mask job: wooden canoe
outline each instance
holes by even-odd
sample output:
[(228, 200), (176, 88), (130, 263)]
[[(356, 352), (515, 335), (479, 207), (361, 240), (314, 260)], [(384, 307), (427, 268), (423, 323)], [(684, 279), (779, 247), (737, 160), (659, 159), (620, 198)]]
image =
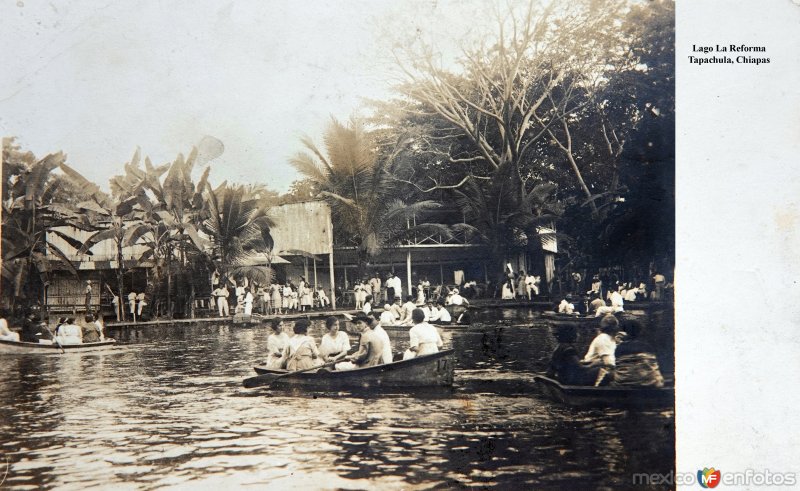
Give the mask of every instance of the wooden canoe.
[(674, 407), (674, 387), (655, 388), (651, 387), (577, 386), (563, 385), (559, 382), (543, 375), (535, 375), (534, 379), (543, 392), (551, 399), (571, 406), (580, 407), (602, 406), (625, 407)]
[(552, 312), (542, 312), (542, 318), (548, 321), (553, 326), (568, 326), (594, 328), (599, 326), (601, 317), (576, 315), (574, 314), (564, 314)]
[[(27, 342), (20, 342), (0, 340), (0, 353), (5, 354), (27, 354), (31, 353), (48, 354), (62, 354), (61, 348), (56, 344), (46, 344)], [(116, 345), (116, 340), (112, 339), (108, 339), (104, 341), (99, 342), (76, 344), (63, 344), (64, 353), (81, 353), (103, 351), (111, 348)]]
[[(344, 371), (331, 371), (324, 369), (314, 372), (299, 373), (276, 379), (273, 386), (308, 388), (322, 390), (336, 390), (344, 388), (359, 389), (425, 387), (452, 386), (455, 361), (454, 350), (450, 349), (433, 354), (383, 365)], [(262, 367), (253, 367), (258, 375), (269, 374), (286, 374), (286, 370), (275, 370)]]

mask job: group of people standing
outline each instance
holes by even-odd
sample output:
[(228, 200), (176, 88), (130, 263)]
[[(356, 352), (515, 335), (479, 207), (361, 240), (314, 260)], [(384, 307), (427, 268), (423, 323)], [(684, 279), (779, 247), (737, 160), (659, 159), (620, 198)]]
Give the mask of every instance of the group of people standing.
[(527, 275), (523, 269), (518, 273), (509, 272), (501, 288), (501, 299), (506, 300), (512, 300), (516, 299), (527, 300), (532, 300), (532, 296), (538, 296), (540, 292), (539, 288), (542, 278), (538, 275)]
[[(271, 332), (267, 339), (267, 368), (293, 371), (311, 369), (316, 367), (329, 366), (336, 370), (348, 370), (391, 363), (395, 358), (392, 352), (391, 341), (377, 314), (369, 315), (362, 312), (352, 319), (359, 337), (358, 349), (354, 353), (350, 353), (352, 347), (348, 334), (340, 330), (340, 321), (334, 317), (328, 317), (325, 322), (326, 330), (318, 347), (314, 338), (308, 335), (309, 321), (304, 319), (297, 320), (294, 324), (292, 337), (285, 332), (285, 321), (279, 318), (270, 319)], [(420, 309), (414, 309), (411, 314), (413, 326), (409, 330), (410, 347), (401, 357), (407, 359), (437, 352), (444, 345), (437, 328), (425, 321), (425, 313)]]
[[(290, 282), (282, 283), (273, 283), (269, 285), (258, 285), (252, 284), (244, 277), (239, 284), (234, 280), (228, 280), (233, 289), (228, 288), (225, 281), (218, 283), (212, 291), (211, 296), (212, 302), (211, 309), (216, 308), (220, 317), (227, 317), (231, 315), (231, 304), (233, 304), (233, 312), (251, 316), (255, 306), (264, 314), (281, 315), (285, 313), (311, 311), (317, 305), (321, 308), (327, 307), (331, 303), (322, 287), (314, 288), (301, 276), (297, 286)], [(233, 302), (230, 298), (233, 291)]]

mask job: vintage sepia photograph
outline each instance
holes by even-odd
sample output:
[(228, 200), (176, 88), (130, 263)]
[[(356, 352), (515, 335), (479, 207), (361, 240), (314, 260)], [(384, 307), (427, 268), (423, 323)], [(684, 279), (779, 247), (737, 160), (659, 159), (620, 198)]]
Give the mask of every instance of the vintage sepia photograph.
[[(0, 78), (0, 135), (2, 139), (2, 278), (0, 296), (0, 489), (674, 489), (676, 484), (675, 369), (675, 2), (671, 0), (434, 0), (51, 2), (16, 1), (0, 4), (0, 46), (6, 55)], [(720, 471), (708, 467), (699, 484), (710, 484)]]

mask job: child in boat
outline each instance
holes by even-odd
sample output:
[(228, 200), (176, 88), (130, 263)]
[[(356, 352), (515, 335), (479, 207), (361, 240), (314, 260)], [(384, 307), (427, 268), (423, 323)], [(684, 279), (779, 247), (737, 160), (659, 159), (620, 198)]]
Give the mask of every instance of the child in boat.
[(555, 329), (553, 334), (559, 344), (553, 353), (546, 374), (547, 376), (556, 380), (565, 385), (593, 385), (596, 380), (599, 367), (591, 368), (581, 364), (577, 351), (573, 345), (577, 339), (577, 333), (574, 326), (563, 326)]
[(663, 387), (664, 383), (663, 377), (660, 371), (654, 349), (647, 343), (639, 339), (642, 327), (638, 320), (625, 316), (620, 323), (623, 336), (623, 341), (616, 346), (614, 376), (611, 385), (620, 386), (655, 387)]
[(287, 370), (293, 371), (309, 369), (322, 364), (320, 361), (320, 354), (315, 341), (312, 337), (307, 335), (309, 320), (301, 319), (295, 322), (294, 329), (294, 336), (289, 339), (287, 355)]
[(380, 315), (379, 321), (382, 325), (386, 326), (390, 325), (394, 325), (395, 321), (395, 317), (391, 310), (391, 306), (388, 304), (384, 304), (383, 311)]
[(320, 346), (319, 351), (322, 357), (325, 362), (336, 361), (343, 359), (347, 354), (351, 347), (349, 337), (346, 332), (339, 330), (339, 320), (331, 315), (326, 320), (326, 328), (328, 332), (323, 335)]
[(270, 369), (278, 369), (285, 368), (286, 362), (286, 351), (289, 345), (289, 336), (283, 330), (284, 326), (283, 321), (279, 316), (270, 320), (270, 325), (272, 332), (268, 337), (267, 342), (267, 355), (266, 366)]
[(405, 360), (438, 352), (443, 345), (443, 342), (437, 328), (425, 321), (424, 312), (420, 309), (414, 309), (412, 313), (412, 318), (414, 325), (409, 331), (410, 343), (410, 347), (404, 354), (403, 359)]

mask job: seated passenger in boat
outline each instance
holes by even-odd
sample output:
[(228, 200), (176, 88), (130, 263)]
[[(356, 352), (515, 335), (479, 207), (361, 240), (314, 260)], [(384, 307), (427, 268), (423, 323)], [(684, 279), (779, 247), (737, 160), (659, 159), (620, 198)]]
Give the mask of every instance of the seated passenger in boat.
[(0, 318), (0, 340), (11, 341), (19, 342), (20, 340), (19, 334), (10, 330), (7, 322), (5, 318)]
[(575, 308), (573, 304), (567, 299), (563, 299), (558, 306), (558, 313), (565, 314), (574, 314)]
[(469, 302), (465, 298), (461, 296), (457, 288), (452, 291), (452, 295), (448, 297), (448, 305), (461, 305), (468, 306)]
[(574, 346), (574, 344), (577, 339), (577, 332), (575, 326), (560, 326), (555, 328), (553, 334), (559, 344), (551, 357), (546, 376), (554, 379), (565, 385), (593, 385), (597, 378), (599, 367), (590, 368), (581, 364), (578, 353)]
[(394, 298), (393, 304), (391, 305), (390, 310), (394, 317), (396, 323), (402, 317), (403, 313), (402, 301), (399, 296)]
[(370, 321), (370, 326), (375, 335), (381, 340), (383, 345), (382, 356), (382, 360), (384, 364), (392, 363), (393, 359), (391, 341), (387, 332), (383, 328), (379, 321), (377, 313), (373, 313), (372, 319)]
[(268, 337), (267, 342), (267, 354), (266, 367), (270, 369), (281, 369), (286, 367), (287, 351), (290, 339), (288, 335), (283, 331), (284, 327), (283, 321), (279, 316), (270, 320), (271, 333)]
[(82, 343), (82, 338), (83, 334), (80, 326), (76, 325), (73, 318), (67, 318), (64, 323), (58, 326), (56, 333), (57, 340), (61, 345), (80, 344)]
[(99, 334), (100, 342), (105, 341), (104, 330), (105, 327), (102, 315), (98, 314), (94, 314), (94, 324), (95, 328)]
[(50, 340), (53, 338), (47, 328), (47, 324), (45, 321), (39, 322), (36, 321), (36, 314), (32, 313), (29, 313), (22, 322), (21, 341), (28, 342), (39, 343), (40, 340)]
[(664, 383), (663, 377), (660, 371), (654, 349), (647, 343), (639, 339), (642, 327), (638, 320), (625, 316), (620, 323), (620, 328), (623, 332), (622, 342), (616, 346), (614, 376), (611, 385), (618, 386), (663, 387)]
[(444, 301), (440, 300), (438, 307), (433, 311), (430, 322), (434, 324), (443, 325), (447, 325), (452, 322), (452, 318), (450, 313), (445, 306)]
[(371, 318), (360, 312), (353, 320), (356, 330), (360, 333), (359, 350), (355, 353), (346, 357), (344, 362), (337, 363), (334, 368), (340, 371), (375, 366), (383, 364), (383, 341), (371, 330)]
[(398, 325), (411, 325), (413, 321), (412, 320), (412, 313), (416, 308), (413, 295), (408, 295), (406, 302), (402, 305), (401, 316), (398, 321)]
[(388, 304), (384, 304), (383, 311), (380, 315), (379, 321), (383, 325), (394, 325), (396, 319), (394, 315), (391, 310), (391, 306)]
[(294, 335), (289, 340), (287, 354), (287, 370), (293, 371), (309, 369), (322, 364), (320, 358), (320, 354), (315, 341), (312, 337), (307, 335), (309, 321), (305, 319), (300, 319), (295, 322), (294, 329)]
[(335, 317), (331, 316), (326, 319), (326, 325), (327, 333), (323, 335), (319, 349), (321, 357), (325, 362), (338, 361), (344, 358), (347, 354), (351, 347), (349, 337), (346, 332), (340, 330), (339, 320)]
[(437, 328), (429, 323), (425, 322), (424, 315), (421, 309), (415, 309), (412, 313), (412, 319), (415, 325), (409, 330), (410, 343), (410, 347), (404, 354), (403, 359), (405, 360), (438, 352), (443, 345), (443, 342)]
[(591, 366), (599, 366), (612, 367), (615, 363), (615, 356), (616, 344), (614, 337), (618, 329), (618, 320), (614, 316), (609, 314), (603, 317), (600, 321), (597, 336), (593, 339), (585, 356), (582, 361)]
[(371, 295), (366, 295), (363, 306), (361, 310), (363, 313), (368, 315), (372, 313), (372, 308), (371, 304), (373, 299)]
[(82, 328), (82, 339), (84, 343), (92, 343), (100, 341), (100, 333), (97, 329), (94, 323), (94, 318), (92, 314), (87, 314), (84, 318), (84, 325)]
[[(593, 314), (598, 317), (605, 314), (599, 314), (599, 309), (607, 306), (604, 300), (600, 298), (599, 294), (594, 294), (592, 300), (589, 305), (589, 311), (587, 315)], [(610, 311), (604, 313), (614, 313)]]

